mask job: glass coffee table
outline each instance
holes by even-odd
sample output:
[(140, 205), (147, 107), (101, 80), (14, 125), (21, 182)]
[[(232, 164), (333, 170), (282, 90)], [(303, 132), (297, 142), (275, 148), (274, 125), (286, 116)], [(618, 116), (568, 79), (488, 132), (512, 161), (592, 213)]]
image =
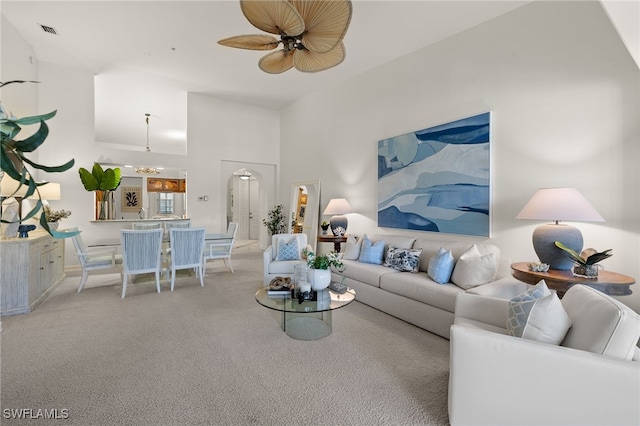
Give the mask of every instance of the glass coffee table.
[(271, 296), (267, 294), (268, 287), (263, 287), (255, 293), (256, 301), (261, 305), (270, 309), (282, 312), (282, 329), (289, 337), (299, 340), (317, 340), (328, 336), (332, 331), (332, 311), (343, 307), (355, 300), (356, 292), (350, 288), (343, 294), (339, 294), (327, 289), (318, 291), (317, 301), (304, 301), (300, 304), (297, 299), (286, 296)]

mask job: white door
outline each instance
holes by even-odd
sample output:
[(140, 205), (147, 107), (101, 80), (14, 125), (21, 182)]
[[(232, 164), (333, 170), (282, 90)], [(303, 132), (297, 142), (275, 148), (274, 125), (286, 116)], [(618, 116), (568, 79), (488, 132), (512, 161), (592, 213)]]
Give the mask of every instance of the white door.
[(238, 228), (236, 238), (242, 240), (258, 240), (261, 225), (259, 215), (259, 181), (253, 177), (245, 180), (241, 179), (235, 174), (232, 180), (231, 190), (232, 210), (233, 221), (238, 223)]

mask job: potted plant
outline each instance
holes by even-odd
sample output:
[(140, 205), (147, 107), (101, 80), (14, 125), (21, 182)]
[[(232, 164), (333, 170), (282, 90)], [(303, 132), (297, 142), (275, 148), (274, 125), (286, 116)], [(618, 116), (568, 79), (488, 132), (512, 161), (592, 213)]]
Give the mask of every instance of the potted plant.
[(322, 233), (322, 235), (327, 235), (327, 232), (330, 225), (325, 221), (323, 221), (321, 225)]
[(585, 249), (580, 254), (556, 240), (555, 245), (569, 254), (570, 258), (576, 263), (572, 272), (576, 275), (583, 276), (590, 278), (595, 278), (598, 274), (598, 267), (597, 263), (612, 256), (611, 249), (600, 252), (592, 248)]
[[(28, 188), (23, 198), (27, 198), (37, 193), (37, 201), (35, 207), (25, 215), (17, 218), (17, 222), (21, 222), (36, 215), (43, 206), (38, 187), (44, 184), (36, 182), (27, 165), (37, 169), (52, 173), (66, 171), (74, 165), (74, 158), (64, 164), (57, 166), (47, 166), (36, 163), (26, 157), (24, 153), (32, 153), (43, 144), (49, 134), (49, 130), (46, 121), (56, 116), (56, 111), (41, 115), (19, 118), (14, 117), (3, 108), (0, 103), (0, 133), (1, 139), (0, 160), (0, 180), (5, 173)], [(16, 139), (23, 126), (38, 124), (39, 128), (35, 133), (21, 140)], [(36, 81), (13, 80), (6, 82), (0, 82), (0, 87), (17, 83), (39, 83)], [(51, 233), (44, 215), (40, 215), (40, 224), (47, 232)]]
[(60, 210), (53, 210), (48, 206), (44, 206), (43, 210), (45, 218), (50, 230), (57, 230), (59, 223), (59, 221), (70, 216), (72, 211)]
[(283, 212), (283, 205), (281, 204), (274, 207), (268, 214), (268, 219), (263, 219), (263, 223), (267, 228), (270, 236), (277, 234), (281, 234), (286, 233), (286, 218)]
[(111, 191), (117, 189), (121, 182), (121, 172), (120, 168), (107, 168), (105, 171), (98, 163), (94, 163), (91, 173), (87, 169), (80, 167), (79, 172), (80, 178), (85, 189), (91, 192), (95, 191), (97, 201), (99, 206), (98, 219), (103, 220), (108, 218), (108, 202), (110, 198)]
[(308, 279), (311, 284), (313, 290), (317, 291), (328, 287), (331, 281), (331, 272), (330, 267), (333, 267), (340, 271), (344, 270), (344, 265), (340, 258), (339, 253), (335, 251), (332, 251), (326, 254), (317, 255), (313, 252), (305, 249), (303, 252), (307, 259), (307, 265), (310, 267)]

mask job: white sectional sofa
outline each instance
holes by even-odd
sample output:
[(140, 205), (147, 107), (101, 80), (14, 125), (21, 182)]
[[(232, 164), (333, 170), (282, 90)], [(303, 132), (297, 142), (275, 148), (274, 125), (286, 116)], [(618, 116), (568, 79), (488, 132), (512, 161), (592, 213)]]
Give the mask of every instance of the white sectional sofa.
[[(432, 238), (420, 238), (392, 235), (371, 235), (367, 237), (373, 242), (384, 240), (386, 254), (389, 246), (405, 249), (422, 249), (418, 273), (402, 272), (386, 266), (361, 262), (350, 256), (350, 246), (344, 253), (343, 262), (346, 267), (343, 272), (332, 271), (332, 280), (342, 282), (356, 290), (356, 299), (361, 302), (422, 328), (446, 338), (450, 337), (450, 328), (454, 321), (454, 314), (456, 295), (465, 292), (508, 299), (524, 291), (527, 285), (511, 277), (510, 270), (510, 259), (501, 256), (499, 248), (491, 244), (440, 240)], [(466, 290), (451, 282), (440, 284), (432, 280), (427, 273), (429, 261), (442, 247), (450, 251), (457, 263), (462, 254), (470, 248), (474, 243), (482, 254), (493, 253), (498, 263), (496, 276), (492, 281)]]

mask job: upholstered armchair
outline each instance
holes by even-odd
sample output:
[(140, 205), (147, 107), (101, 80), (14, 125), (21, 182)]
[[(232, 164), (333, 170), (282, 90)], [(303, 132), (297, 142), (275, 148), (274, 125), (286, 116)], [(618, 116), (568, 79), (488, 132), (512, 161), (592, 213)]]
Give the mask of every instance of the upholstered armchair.
[(298, 264), (305, 264), (306, 260), (303, 257), (303, 252), (305, 248), (310, 249), (307, 245), (307, 235), (303, 233), (298, 234), (277, 234), (272, 236), (272, 243), (265, 250), (263, 254), (264, 266), (264, 286), (268, 285), (272, 279), (278, 276), (289, 277), (293, 278), (294, 272), (294, 266)]
[[(559, 346), (507, 334), (507, 320), (510, 304), (509, 300), (464, 293), (458, 294), (455, 309), (455, 321), (451, 328), (449, 400), (449, 422), (455, 425), (640, 425), (640, 349), (636, 346), (640, 335), (640, 316), (628, 307), (595, 289), (582, 285), (576, 285), (567, 292), (560, 302), (571, 323)], [(537, 334), (541, 329), (531, 330)]]

